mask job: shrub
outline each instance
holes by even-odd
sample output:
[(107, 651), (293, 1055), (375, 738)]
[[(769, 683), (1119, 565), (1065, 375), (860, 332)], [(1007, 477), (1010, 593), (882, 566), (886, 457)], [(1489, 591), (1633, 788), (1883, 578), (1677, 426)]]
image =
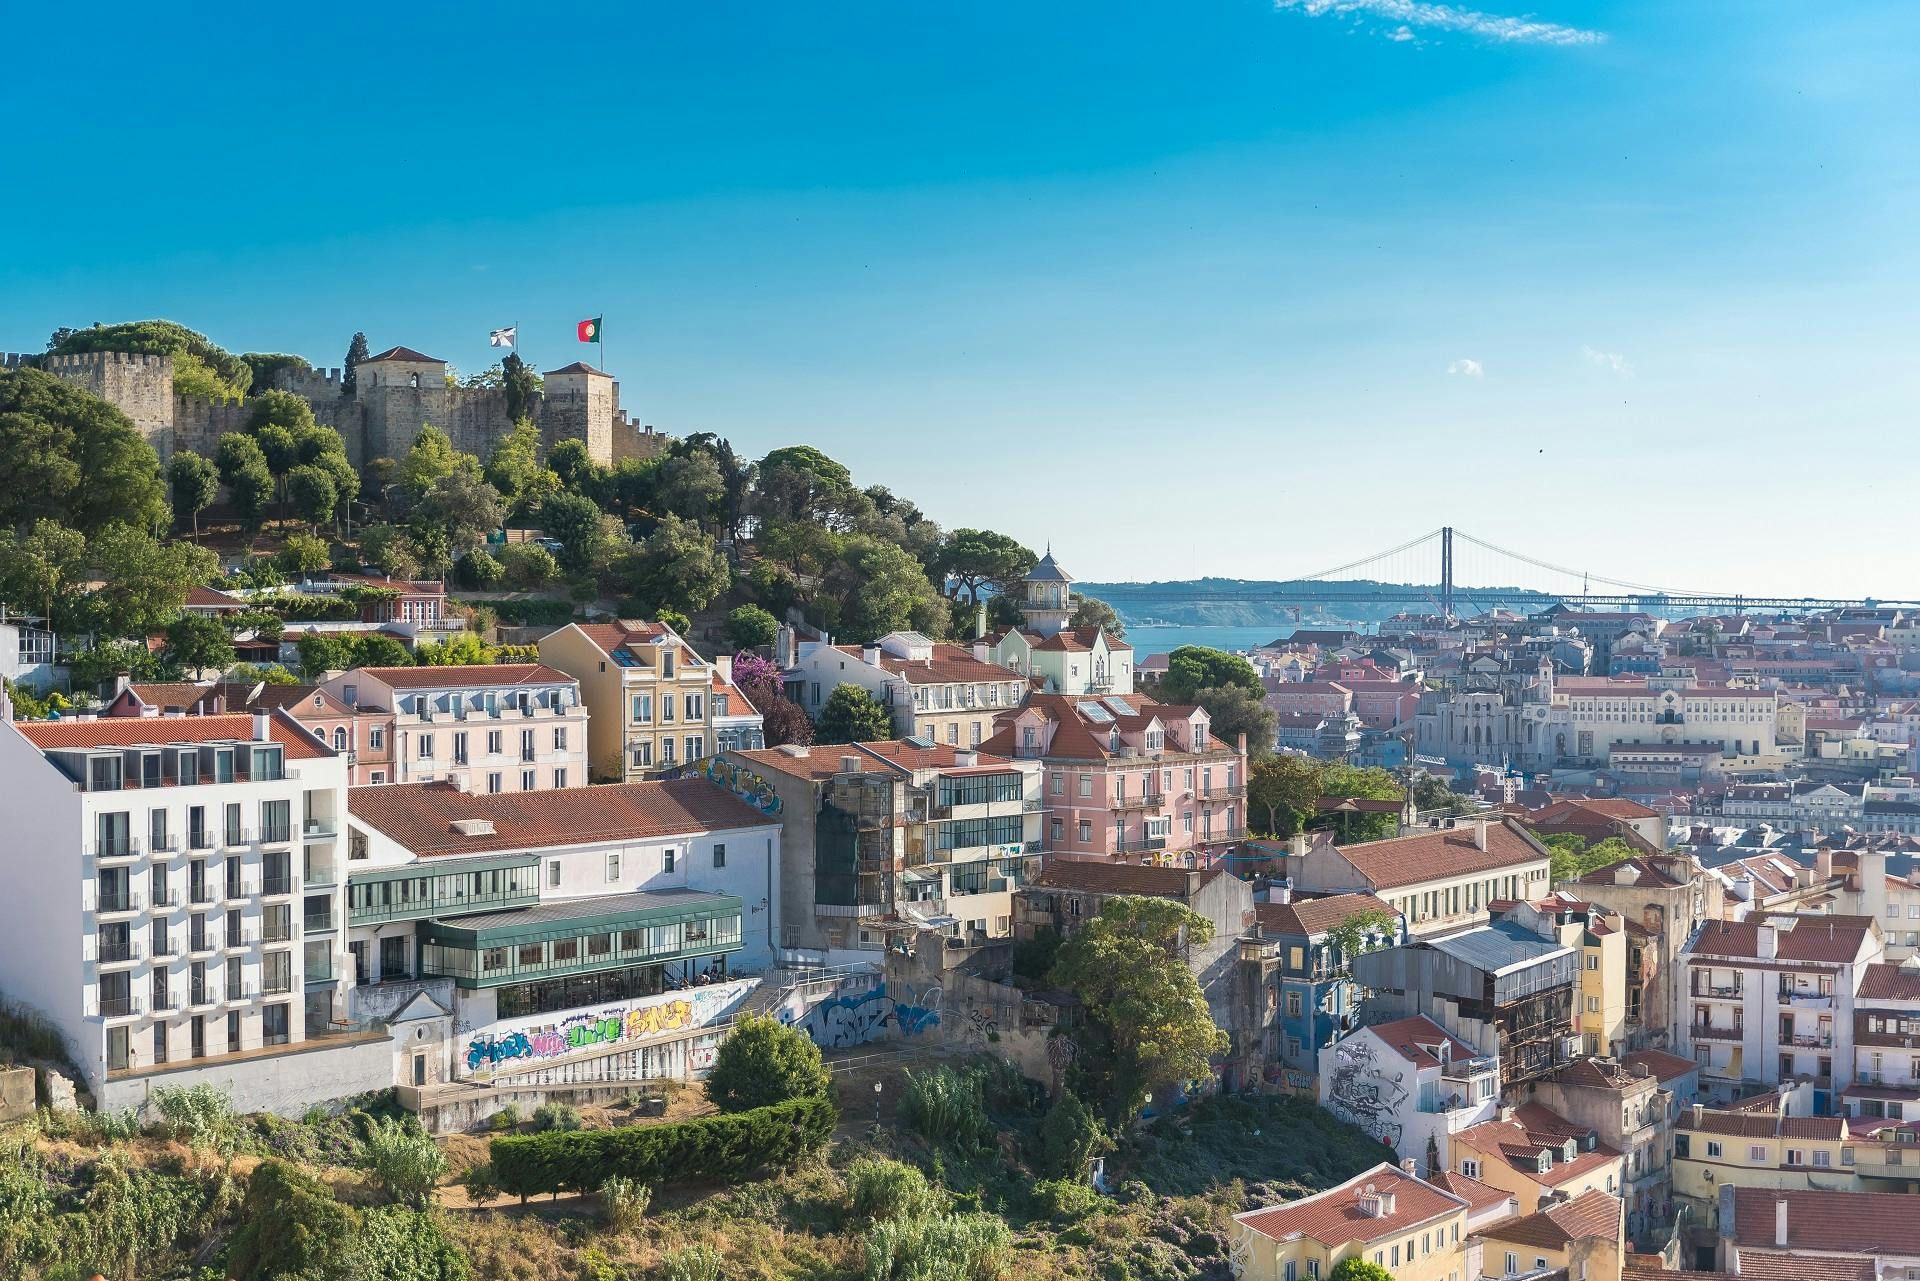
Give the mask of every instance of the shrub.
[(854, 1215), (870, 1220), (901, 1217), (922, 1218), (941, 1212), (945, 1207), (942, 1192), (931, 1185), (919, 1169), (894, 1160), (864, 1157), (851, 1162), (846, 1172), (851, 1207)]
[(1108, 1145), (1105, 1134), (1093, 1112), (1077, 1094), (1068, 1090), (1062, 1092), (1048, 1111), (1039, 1128), (1037, 1139), (1036, 1164), (1042, 1173), (1058, 1177), (1082, 1178), (1094, 1157)]
[(501, 1197), (503, 1193), (490, 1162), (482, 1162), (469, 1167), (461, 1177), (461, 1184), (469, 1198), (477, 1204), (484, 1206)]
[(371, 1122), (364, 1142), (361, 1165), (371, 1173), (393, 1199), (415, 1206), (425, 1205), (446, 1168), (446, 1157), (430, 1136), (402, 1122), (390, 1119), (378, 1119)]
[(517, 1131), (522, 1122), (522, 1113), (518, 1104), (509, 1102), (490, 1118), (491, 1128)]
[(500, 549), (499, 561), (504, 570), (506, 582), (515, 589), (533, 589), (543, 587), (559, 576), (559, 567), (551, 553), (537, 544), (515, 544)]
[(872, 1225), (866, 1233), (864, 1281), (918, 1281), (922, 1278), (939, 1278), (943, 1281), (995, 1281), (1011, 1264), (1011, 1235), (1005, 1222), (988, 1214), (955, 1214), (913, 1219), (886, 1219)]
[(588, 1131), (558, 1131), (492, 1139), (490, 1149), (496, 1175), (503, 1190), (523, 1198), (536, 1193), (597, 1189), (616, 1174), (656, 1187), (678, 1181), (712, 1180), (736, 1183), (764, 1167), (783, 1165), (826, 1144), (839, 1117), (830, 1097), (815, 1096), (740, 1113), (722, 1114), (679, 1123)]
[(356, 1215), (333, 1198), (325, 1186), (289, 1164), (270, 1159), (258, 1166), (248, 1180), (239, 1226), (230, 1239), (227, 1264), (228, 1274), (242, 1281), (278, 1277), (328, 1277), (337, 1275), (339, 1255), (355, 1233)]
[(438, 1216), (397, 1206), (373, 1207), (360, 1215), (359, 1230), (348, 1249), (347, 1276), (377, 1278), (383, 1281), (466, 1281), (469, 1273), (464, 1257), (445, 1236)]
[(744, 650), (766, 647), (774, 642), (779, 624), (774, 615), (758, 605), (743, 604), (730, 612), (727, 619), (727, 630), (729, 638), (737, 648)]
[(943, 1065), (925, 1073), (906, 1072), (900, 1113), (906, 1123), (931, 1143), (949, 1143), (963, 1150), (978, 1150), (989, 1141), (993, 1128), (986, 1113), (977, 1078)]
[(641, 1225), (651, 1200), (651, 1191), (646, 1185), (620, 1175), (608, 1177), (600, 1190), (602, 1210), (608, 1227), (614, 1232), (621, 1233), (632, 1231)]
[(537, 1107), (533, 1114), (533, 1126), (536, 1132), (557, 1131), (575, 1131), (581, 1128), (582, 1120), (578, 1109), (568, 1104), (557, 1102), (546, 1102)]
[(705, 1245), (694, 1245), (668, 1255), (661, 1273), (662, 1281), (720, 1281), (723, 1274), (723, 1259), (717, 1251)]
[(571, 601), (544, 599), (502, 600), (485, 602), (501, 623), (520, 625), (550, 624), (560, 626), (574, 620), (575, 609)]
[(743, 1016), (722, 1042), (704, 1084), (708, 1098), (723, 1112), (738, 1112), (795, 1099), (823, 1094), (830, 1088), (830, 1076), (823, 1063), (818, 1047), (804, 1034), (767, 1016)]
[(156, 1087), (151, 1095), (151, 1105), (173, 1138), (184, 1142), (197, 1151), (212, 1151), (224, 1157), (233, 1155), (239, 1146), (239, 1125), (229, 1097), (216, 1087), (205, 1083), (187, 1087)]
[(1073, 1179), (1041, 1180), (1034, 1184), (1032, 1190), (1033, 1200), (1040, 1213), (1049, 1218), (1064, 1222), (1075, 1221), (1093, 1212), (1100, 1203), (1099, 1194), (1089, 1184)]

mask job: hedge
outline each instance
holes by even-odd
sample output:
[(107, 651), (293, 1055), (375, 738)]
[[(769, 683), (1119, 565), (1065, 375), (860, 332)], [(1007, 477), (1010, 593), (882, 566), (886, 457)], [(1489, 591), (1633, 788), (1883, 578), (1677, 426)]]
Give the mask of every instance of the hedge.
[(492, 610), (500, 622), (514, 625), (565, 624), (575, 620), (576, 606), (571, 600), (542, 598), (471, 600), (455, 600), (455, 604), (471, 607), (484, 607)]
[(743, 1112), (711, 1116), (678, 1123), (597, 1130), (556, 1131), (492, 1139), (489, 1149), (495, 1177), (503, 1192), (517, 1196), (597, 1189), (615, 1175), (653, 1186), (682, 1181), (740, 1182), (763, 1168), (783, 1165), (826, 1144), (838, 1121), (837, 1107), (829, 1096), (793, 1100)]

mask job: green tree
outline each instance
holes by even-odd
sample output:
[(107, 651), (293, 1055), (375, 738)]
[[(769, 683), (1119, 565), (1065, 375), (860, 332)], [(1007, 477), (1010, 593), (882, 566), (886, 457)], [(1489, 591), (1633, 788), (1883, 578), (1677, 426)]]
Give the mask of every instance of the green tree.
[(539, 461), (540, 434), (530, 419), (520, 418), (509, 433), (498, 440), (487, 461), (485, 473), (487, 479), (506, 500), (511, 514), (516, 517), (525, 517), (561, 488), (559, 476)]
[(1354, 1255), (1343, 1260), (1334, 1266), (1329, 1275), (1329, 1281), (1394, 1281), (1393, 1274), (1383, 1267), (1369, 1261), (1358, 1255)]
[(728, 440), (713, 433), (693, 433), (675, 442), (671, 452), (676, 455), (703, 454), (711, 458), (720, 473), (724, 491), (720, 503), (721, 530), (737, 549), (748, 509), (747, 505), (756, 471), (754, 464), (739, 457)]
[(983, 589), (990, 586), (1002, 591), (1025, 575), (1038, 560), (1031, 550), (1010, 537), (988, 530), (957, 528), (949, 534), (937, 554), (936, 570), (945, 582), (953, 584), (950, 594), (956, 596), (965, 587), (970, 602), (978, 602)]
[(502, 568), (505, 581), (509, 587), (524, 590), (538, 589), (552, 582), (559, 575), (559, 566), (553, 555), (538, 544), (509, 544), (500, 549), (497, 558)]
[(1125, 628), (1117, 613), (1107, 602), (1091, 596), (1076, 596), (1074, 600), (1075, 608), (1069, 619), (1069, 626), (1074, 628), (1099, 627), (1115, 639), (1124, 639)]
[(1245, 658), (1210, 647), (1196, 646), (1180, 646), (1169, 655), (1168, 670), (1160, 682), (1158, 691), (1161, 698), (1172, 704), (1187, 705), (1194, 703), (1197, 692), (1202, 689), (1239, 685), (1255, 696), (1264, 696), (1264, 689), (1257, 672)]
[(800, 445), (773, 450), (758, 463), (758, 487), (755, 497), (757, 512), (764, 519), (805, 520), (843, 532), (851, 527), (852, 517), (866, 505), (847, 468), (813, 447)]
[(183, 614), (166, 627), (167, 655), (184, 669), (193, 670), (213, 668), (224, 669), (235, 661), (235, 652), (230, 634), (220, 622), (204, 615)]
[(421, 429), (400, 468), (400, 483), (415, 499), (426, 495), (435, 482), (454, 473), (459, 467), (463, 456), (454, 446), (446, 433), (431, 424), (425, 424)]
[(1477, 808), (1472, 799), (1455, 793), (1442, 778), (1428, 773), (1419, 773), (1412, 779), (1412, 791), (1415, 807), (1421, 811), (1443, 810), (1456, 816), (1472, 813)]
[(1212, 922), (1183, 905), (1166, 899), (1120, 896), (1106, 900), (1099, 915), (1069, 935), (1061, 947), (1051, 974), (1052, 983), (1078, 994), (1090, 1018), (1110, 1039), (1108, 1112), (1124, 1121), (1133, 1117), (1146, 1090), (1210, 1075), (1212, 1057), (1227, 1050), (1230, 1038), (1216, 1026), (1196, 978), (1186, 963), (1187, 949), (1206, 944), (1212, 937)]
[(704, 1085), (708, 1099), (723, 1112), (739, 1112), (800, 1098), (826, 1094), (830, 1089), (830, 1079), (819, 1050), (809, 1037), (769, 1016), (747, 1015), (738, 1020), (719, 1048)]
[(504, 393), (507, 418), (516, 422), (526, 419), (530, 414), (535, 396), (542, 390), (542, 380), (539, 374), (530, 368), (516, 351), (510, 351), (501, 363), (501, 386)]
[(218, 494), (220, 480), (218, 470), (211, 461), (191, 451), (179, 450), (170, 459), (167, 471), (175, 514), (186, 514), (190, 517), (194, 536), (198, 538), (198, 514), (214, 502)]
[(558, 441), (548, 455), (548, 465), (555, 473), (564, 489), (572, 493), (578, 494), (591, 487), (598, 464), (594, 462), (584, 442), (573, 437)]
[(1271, 754), (1276, 746), (1277, 715), (1265, 705), (1263, 697), (1238, 684), (1195, 690), (1194, 700), (1209, 713), (1211, 735), (1221, 742), (1233, 746), (1244, 733), (1250, 758)]
[(692, 453), (666, 459), (655, 472), (653, 504), (656, 513), (669, 513), (696, 523), (703, 529), (715, 529), (721, 524), (723, 507), (727, 494), (726, 481), (716, 460), (707, 453)]
[(1094, 1157), (1111, 1145), (1093, 1112), (1073, 1090), (1062, 1090), (1051, 1105), (1038, 1130), (1035, 1163), (1041, 1173), (1054, 1178), (1084, 1179)]
[(732, 580), (728, 565), (711, 538), (703, 534), (696, 523), (664, 514), (654, 532), (634, 549), (626, 577), (632, 595), (642, 602), (650, 613), (669, 608), (690, 612), (702, 609), (727, 590)]
[(37, 369), (0, 369), (0, 477), (0, 526), (23, 528), (44, 517), (89, 534), (115, 521), (164, 530), (171, 518), (156, 452), (122, 412), (106, 402)]
[(1397, 916), (1375, 908), (1352, 913), (1326, 933), (1327, 940), (1338, 952), (1338, 971), (1345, 973), (1353, 958), (1377, 944), (1391, 943), (1397, 935)]
[(308, 401), (296, 393), (278, 389), (261, 391), (249, 404), (248, 431), (256, 435), (269, 426), (281, 427), (291, 438), (318, 425)]
[(861, 534), (841, 539), (838, 555), (823, 588), (833, 598), (833, 631), (854, 642), (864, 642), (897, 630), (914, 630), (936, 638), (945, 634), (949, 614), (944, 599), (936, 592), (919, 562), (899, 547)]
[(47, 518), (37, 521), (25, 535), (17, 535), (10, 530), (0, 530), (0, 599), (18, 610), (37, 611), (52, 620), (59, 631), (75, 630), (83, 626), (77, 611), (83, 594), (79, 585), (87, 579), (87, 536)]
[(418, 1208), (430, 1204), (434, 1189), (447, 1167), (446, 1157), (432, 1137), (418, 1128), (417, 1122), (410, 1126), (392, 1118), (374, 1118), (368, 1126), (363, 1145), (361, 1165), (369, 1171), (395, 1201)]
[(243, 353), (238, 357), (250, 370), (250, 389), (257, 390), (272, 388), (276, 377), (283, 373), (298, 375), (309, 375), (315, 372), (310, 362), (302, 356), (285, 353)]
[(300, 637), (295, 647), (302, 671), (309, 682), (318, 681), (328, 671), (347, 670), (349, 656), (338, 635), (311, 631)]
[(320, 525), (333, 521), (342, 497), (338, 491), (336, 479), (328, 469), (314, 464), (302, 464), (292, 468), (286, 477), (286, 490), (295, 515), (309, 523), (310, 528), (316, 535)]
[(1316, 812), (1316, 801), (1323, 793), (1321, 785), (1322, 766), (1318, 761), (1292, 753), (1259, 756), (1248, 765), (1247, 798), (1250, 815), (1264, 812), (1267, 818), (1266, 835), (1285, 838), (1303, 829)]
[(452, 553), (463, 553), (484, 545), (488, 534), (501, 526), (507, 509), (498, 492), (484, 479), (476, 462), (468, 455), (455, 470), (434, 480), (414, 510), (411, 525), (417, 535), (424, 530), (439, 531)]
[[(1375, 767), (1360, 767), (1330, 762), (1321, 773), (1322, 795), (1326, 797), (1402, 801), (1404, 794), (1397, 779), (1389, 771)], [(1391, 813), (1357, 814), (1338, 814), (1337, 821), (1341, 839), (1348, 842), (1384, 839), (1397, 834), (1399, 815)]]
[(421, 567), (418, 549), (413, 539), (406, 530), (397, 526), (383, 524), (364, 527), (360, 535), (361, 555), (365, 563), (377, 567), (381, 572), (398, 579), (412, 579), (418, 576)]
[(562, 546), (557, 558), (561, 566), (573, 573), (590, 572), (604, 553), (604, 539), (600, 518), (602, 514), (597, 504), (582, 495), (571, 493), (560, 493), (549, 497), (540, 507), (540, 518), (543, 534), (560, 542)]
[(865, 690), (856, 685), (846, 683), (838, 686), (823, 705), (814, 727), (813, 741), (817, 744), (851, 743), (887, 740), (893, 737), (892, 721), (888, 710)]
[(1536, 834), (1536, 838), (1551, 851), (1550, 878), (1556, 886), (1621, 861), (1637, 857), (1640, 852), (1620, 837), (1611, 836), (1590, 845), (1583, 837), (1570, 833)]
[(357, 365), (366, 361), (370, 355), (369, 346), (364, 332), (356, 332), (352, 337), (343, 362), (342, 390), (344, 395), (351, 396), (357, 394), (357, 380), (356, 369)]
[(221, 482), (226, 485), (231, 504), (247, 529), (257, 529), (262, 522), (274, 491), (274, 481), (261, 446), (254, 437), (231, 431), (221, 436), (216, 447), (215, 463)]
[(774, 615), (757, 605), (744, 604), (729, 612), (727, 623), (728, 636), (738, 649), (747, 650), (769, 646), (775, 639), (779, 624)]
[(331, 563), (330, 547), (325, 540), (316, 536), (296, 533), (288, 536), (283, 545), (280, 561), (288, 572), (301, 575), (316, 573), (328, 569)]
[(173, 359), (173, 388), (177, 395), (207, 399), (238, 399), (246, 395), (252, 383), (252, 369), (244, 360), (218, 347), (201, 334), (168, 320), (145, 320), (66, 331), (50, 350), (57, 355), (104, 351), (167, 355)]
[(218, 557), (208, 550), (189, 543), (160, 541), (144, 529), (112, 524), (99, 532), (86, 546), (90, 575), (100, 583), (80, 604), (90, 628), (107, 637), (144, 636), (162, 629), (181, 611), (191, 587), (211, 580), (218, 572)]
[(95, 642), (91, 647), (68, 658), (69, 675), (75, 689), (98, 693), (106, 682), (124, 674), (136, 680), (148, 680), (158, 675), (158, 666), (144, 642), (106, 640)]

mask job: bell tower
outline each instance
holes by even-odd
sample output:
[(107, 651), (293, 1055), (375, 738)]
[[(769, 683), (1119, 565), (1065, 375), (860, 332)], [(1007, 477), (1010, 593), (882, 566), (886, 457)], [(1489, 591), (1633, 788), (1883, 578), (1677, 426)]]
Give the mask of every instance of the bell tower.
[(1055, 562), (1049, 546), (1047, 552), (1024, 579), (1025, 597), (1022, 606), (1027, 622), (1026, 629), (1043, 637), (1050, 637), (1065, 629), (1073, 611), (1071, 587), (1072, 580)]

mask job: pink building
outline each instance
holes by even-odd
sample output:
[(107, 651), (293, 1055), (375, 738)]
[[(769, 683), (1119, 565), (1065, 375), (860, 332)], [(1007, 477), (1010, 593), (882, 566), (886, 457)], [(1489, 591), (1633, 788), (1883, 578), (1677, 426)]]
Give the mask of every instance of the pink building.
[(1352, 691), (1343, 684), (1326, 680), (1308, 680), (1303, 682), (1278, 684), (1270, 689), (1264, 700), (1267, 707), (1279, 714), (1289, 716), (1313, 715), (1323, 717), (1338, 717), (1354, 709)]
[(1387, 731), (1401, 725), (1412, 725), (1422, 690), (1418, 684), (1394, 680), (1375, 679), (1339, 682), (1352, 694), (1352, 710), (1368, 729)]
[(1117, 856), (1150, 861), (1238, 841), (1245, 836), (1246, 743), (1231, 747), (1211, 737), (1208, 713), (1201, 707), (1164, 705), (1139, 695), (1091, 697), (1036, 693), (1024, 708), (998, 716), (996, 732), (980, 750), (1044, 763), (1045, 849), (1058, 853)]

